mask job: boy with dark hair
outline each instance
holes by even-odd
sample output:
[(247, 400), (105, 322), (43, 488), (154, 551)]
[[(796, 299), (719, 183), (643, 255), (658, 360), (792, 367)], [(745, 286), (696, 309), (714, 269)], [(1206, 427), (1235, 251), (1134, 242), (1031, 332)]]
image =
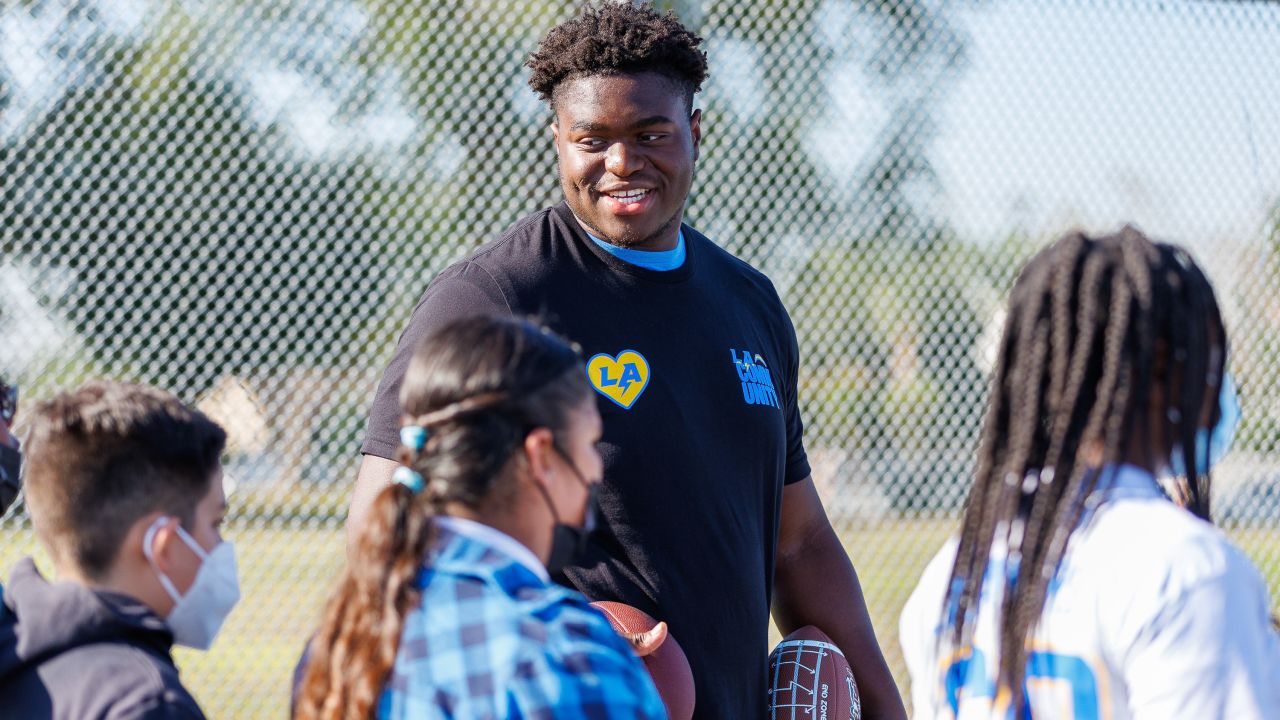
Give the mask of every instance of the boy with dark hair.
[(397, 462), (400, 384), (414, 349), (423, 338), (457, 318), (491, 312), (548, 317), (553, 328), (582, 346), (604, 424), (602, 523), (581, 552), (568, 559), (561, 578), (593, 599), (622, 601), (666, 622), (689, 657), (696, 683), (696, 718), (759, 718), (765, 715), (769, 612), (785, 634), (808, 624), (822, 628), (853, 663), (867, 718), (904, 718), (902, 703), (877, 643), (856, 574), (814, 488), (803, 444), (797, 389), (800, 350), (787, 312), (768, 278), (681, 221), (699, 153), (701, 112), (691, 102), (708, 74), (701, 40), (674, 16), (625, 1), (590, 5), (549, 32), (528, 61), (531, 87), (551, 106), (551, 130), (565, 202), (527, 216), (495, 240), (441, 273), (429, 286), (404, 332), (375, 398), (349, 525), (358, 528), (371, 500), (390, 480)]
[(5, 613), (0, 622), (0, 706), (7, 718), (203, 718), (202, 712), (180, 681), (170, 653), (173, 642), (206, 650), (239, 596), (234, 551), (218, 532), (226, 508), (220, 460), (226, 433), (211, 420), (167, 393), (140, 385), (92, 383), (38, 405), (32, 414), (26, 448), (25, 498), (37, 536), (52, 557), (59, 582), (46, 582), (29, 558), (16, 565), (5, 592)]

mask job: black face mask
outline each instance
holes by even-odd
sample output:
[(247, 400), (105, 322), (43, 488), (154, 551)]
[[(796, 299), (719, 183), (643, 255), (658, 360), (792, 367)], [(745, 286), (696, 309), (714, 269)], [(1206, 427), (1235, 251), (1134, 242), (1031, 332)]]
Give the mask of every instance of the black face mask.
[(564, 569), (569, 566), (578, 565), (588, 550), (590, 536), (595, 532), (598, 519), (598, 495), (599, 483), (587, 483), (568, 456), (557, 448), (557, 451), (570, 467), (577, 479), (585, 485), (588, 491), (588, 496), (583, 523), (580, 527), (561, 523), (549, 496), (543, 490), (543, 496), (557, 520), (553, 530), (552, 544), (546, 565), (549, 574), (554, 578), (562, 576)]
[(0, 445), (0, 515), (3, 515), (18, 494), (21, 486), (20, 475), (22, 456), (18, 450), (5, 445)]
[(558, 522), (554, 527), (552, 544), (548, 560), (546, 564), (549, 574), (554, 577), (562, 576), (564, 568), (580, 564), (588, 549), (590, 537), (596, 528), (598, 509), (598, 484), (589, 484), (588, 489), (589, 494), (583, 526), (579, 527)]

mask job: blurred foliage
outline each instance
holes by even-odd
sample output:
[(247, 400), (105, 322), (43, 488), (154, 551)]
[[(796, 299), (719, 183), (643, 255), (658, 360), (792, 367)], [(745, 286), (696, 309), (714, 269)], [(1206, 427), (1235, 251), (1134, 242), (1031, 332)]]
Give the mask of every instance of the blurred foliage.
[[(230, 377), (251, 391), (247, 420), (266, 419), (272, 451), (233, 449), (231, 461), (248, 483), (349, 484), (374, 384), (419, 294), (434, 274), (526, 213), (559, 200), (546, 108), (528, 91), (523, 61), (547, 27), (577, 11), (577, 1), (364, 0), (201, 3), (158, 0), (145, 17), (109, 18), (111, 1), (10, 5), (39, 19), (29, 39), (51, 67), (49, 103), (0, 146), (0, 254), (28, 263), (41, 283), (63, 277), (58, 292), (39, 292), (41, 304), (75, 330), (58, 355), (37, 360), (24, 377), (34, 396), (98, 375), (152, 382), (194, 399), (210, 396)], [(726, 0), (659, 2), (706, 37), (712, 72), (702, 97), (704, 138), (688, 221), (771, 276), (793, 316), (804, 356), (801, 396), (811, 448), (839, 454), (833, 483), (879, 486), (898, 510), (955, 508), (966, 484), (985, 397), (985, 356), (998, 334), (1001, 302), (1021, 261), (1048, 239), (1016, 228), (1004, 238), (960, 238), (940, 208), (941, 186), (932, 158), (941, 104), (969, 66), (969, 39), (949, 6), (920, 0), (730, 2)], [(1280, 362), (1276, 295), (1243, 291), (1237, 301), (1248, 317), (1265, 318), (1266, 332), (1235, 338), (1242, 391), (1248, 402), (1242, 447), (1275, 453), (1280, 399), (1264, 370)], [(1259, 286), (1280, 283), (1280, 237), (1273, 222), (1266, 242), (1247, 263)], [(278, 499), (304, 513), (325, 503), (284, 488)], [(0, 92), (0, 121), (19, 116), (18, 90)], [(857, 97), (883, 111), (868, 132)]]
[[(233, 3), (218, 8), (166, 1), (143, 32), (110, 34), (105, 19), (72, 9), (60, 21), (99, 33), (73, 52), (85, 52), (82, 75), (30, 129), (0, 150), (0, 196), (5, 202), (4, 252), (35, 258), (74, 279), (57, 306), (84, 344), (73, 352), (84, 377), (99, 374), (156, 383), (193, 399), (211, 392), (222, 377), (238, 377), (254, 386), (260, 414), (275, 418), (273, 441), (302, 446), (273, 459), (235, 455), (250, 476), (270, 469), (300, 481), (350, 478), (370, 388), (337, 388), (338, 402), (300, 404), (290, 398), (324, 377), (367, 383), (371, 357), (385, 358), (410, 309), (403, 305), (439, 269), (525, 212), (557, 200), (546, 108), (530, 102), (522, 62), (545, 28), (576, 11), (577, 2), (449, 2), (422, 4), (379, 0), (363, 3)], [(953, 444), (975, 408), (980, 375), (966, 354), (983, 325), (945, 267), (968, 252), (925, 207), (936, 190), (929, 159), (931, 107), (963, 63), (963, 42), (941, 13), (920, 2), (837, 7), (837, 21), (867, 23), (877, 34), (869, 50), (810, 30), (831, 20), (832, 5), (792, 0), (784, 4), (666, 2), (708, 38), (713, 78), (705, 94), (706, 138), (689, 220), (751, 261), (792, 278), (782, 290), (803, 334), (830, 339), (808, 344), (804, 400), (816, 416), (814, 442), (840, 445), (853, 433), (888, 455), (929, 454)], [(839, 113), (825, 66), (858, 65), (890, 99), (893, 117), (862, 166), (833, 174), (799, 138)], [(401, 100), (414, 129), (394, 149), (333, 136), (378, 130), (366, 123), (391, 98)], [(329, 127), (311, 127), (286, 102), (330, 112)], [(954, 418), (956, 432), (928, 432), (929, 418)], [(740, 88), (757, 85), (760, 95), (744, 105)], [(771, 21), (781, 12), (790, 19), (781, 37)], [(906, 327), (894, 322), (905, 306), (915, 319)]]
[(1232, 355), (1229, 363), (1238, 385), (1243, 413), (1235, 447), (1265, 456), (1280, 452), (1280, 387), (1274, 381), (1274, 369), (1280, 366), (1280, 201), (1275, 201), (1272, 206), (1263, 242), (1246, 252), (1239, 269), (1244, 276), (1237, 287), (1243, 289), (1258, 287), (1270, 288), (1264, 293), (1238, 291), (1227, 297), (1222, 297), (1222, 288), (1218, 289), (1220, 304), (1233, 303), (1239, 306), (1238, 316), (1249, 318), (1251, 332), (1242, 332), (1228, 324), (1228, 332), (1232, 342)]
[[(98, 376), (156, 383), (217, 411), (236, 439), (225, 458), (232, 509), (228, 530), (241, 546), (247, 600), (215, 652), (180, 659), (213, 717), (276, 717), (284, 710), (289, 671), (343, 557), (341, 531), (373, 389), (417, 300), (433, 275), (522, 216), (560, 199), (546, 109), (527, 88), (523, 61), (546, 28), (578, 11), (578, 0), (220, 0), (21, 0), (0, 4), (0, 365), (19, 344), (23, 405)], [(1021, 264), (1068, 223), (1032, 198), (1018, 198), (1035, 230), (1015, 211), (995, 232), (967, 235), (954, 223), (935, 144), (951, 117), (948, 101), (991, 44), (968, 30), (988, 7), (1000, 4), (996, 33), (1073, 16), (1143, 29), (1134, 61), (1156, 58), (1173, 15), (1195, 16), (1173, 30), (1275, 22), (1266, 6), (1100, 6), (1028, 11), (1017, 3), (878, 0), (658, 0), (706, 38), (711, 75), (701, 96), (703, 143), (687, 214), (690, 223), (770, 276), (791, 314), (801, 345), (800, 399), (815, 477), (862, 576), (877, 627), (891, 627), (917, 575), (947, 534), (968, 483), (1004, 301)], [(1199, 257), (1209, 263), (1230, 322), (1244, 417), (1237, 443), (1241, 484), (1229, 526), (1276, 585), (1274, 461), (1280, 445), (1280, 202), (1272, 199), (1269, 225)], [(1099, 116), (1079, 117), (1079, 128), (1051, 123), (1058, 86), (1037, 82), (1025, 96), (979, 95), (981, 122), (1044, 142), (1128, 145), (1134, 132), (1180, 137), (1178, 124), (1095, 126)], [(1119, 92), (1166, 103), (1184, 88), (1140, 88), (1117, 65), (1062, 73), (1104, 107)], [(0, 525), (6, 559), (30, 550), (29, 524), (20, 504)], [(1255, 61), (1226, 58), (1261, 98), (1274, 89)], [(1207, 114), (1191, 137), (1204, 143), (1239, 133)], [(1023, 157), (994, 157), (994, 171), (1024, 177)], [(25, 326), (12, 311), (32, 307), (45, 318)], [(1249, 128), (1266, 158), (1270, 127)], [(1105, 36), (1071, 51), (1115, 50)], [(1184, 77), (1165, 61), (1158, 73), (1175, 85)], [(901, 677), (897, 645), (886, 642), (887, 657)], [(1035, 73), (1056, 69), (1033, 51)]]

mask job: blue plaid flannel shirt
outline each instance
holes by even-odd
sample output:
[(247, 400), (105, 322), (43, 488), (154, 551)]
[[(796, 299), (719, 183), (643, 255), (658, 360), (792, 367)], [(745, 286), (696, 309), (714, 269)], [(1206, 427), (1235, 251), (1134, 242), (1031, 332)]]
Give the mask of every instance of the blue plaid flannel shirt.
[(534, 720), (667, 719), (665, 708), (641, 661), (598, 611), (576, 592), (545, 581), (508, 554), (481, 541), (441, 528), (432, 558), (416, 581), (423, 592), (421, 604), (407, 616), (399, 651), (378, 709), (378, 718), (497, 720), (505, 718)]

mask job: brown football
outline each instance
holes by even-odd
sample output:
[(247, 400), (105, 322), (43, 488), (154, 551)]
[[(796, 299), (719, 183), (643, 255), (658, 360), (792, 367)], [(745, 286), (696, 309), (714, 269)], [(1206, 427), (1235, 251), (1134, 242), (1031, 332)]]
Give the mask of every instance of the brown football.
[[(687, 657), (673, 635), (668, 634), (666, 640), (650, 654), (642, 658), (664, 703), (671, 720), (691, 720), (695, 705), (696, 695), (692, 673)], [(650, 631), (659, 622), (641, 610), (622, 603), (609, 601), (599, 601), (590, 603), (604, 614), (616, 631), (627, 634)]]
[(860, 698), (851, 668), (843, 654), (822, 631), (813, 626), (805, 626), (788, 635), (771, 653), (769, 664), (769, 720), (862, 720)]

